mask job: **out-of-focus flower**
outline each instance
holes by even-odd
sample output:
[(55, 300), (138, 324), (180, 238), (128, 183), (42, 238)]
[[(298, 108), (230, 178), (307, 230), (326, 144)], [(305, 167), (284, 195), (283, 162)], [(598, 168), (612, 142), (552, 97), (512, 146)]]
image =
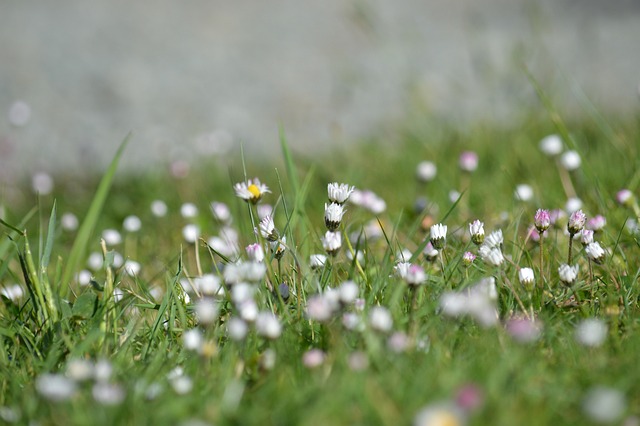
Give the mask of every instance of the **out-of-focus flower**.
[(608, 333), (608, 328), (606, 324), (603, 320), (596, 318), (589, 318), (583, 320), (575, 326), (575, 337), (578, 343), (590, 347), (597, 347), (603, 345)]
[(433, 247), (439, 250), (443, 248), (445, 244), (447, 232), (447, 226), (442, 224), (434, 224), (430, 229), (430, 241)]
[(396, 353), (400, 353), (404, 352), (408, 348), (410, 344), (410, 340), (408, 336), (403, 332), (395, 332), (391, 334), (387, 340), (387, 346), (391, 351)]
[(390, 312), (385, 308), (381, 306), (375, 306), (370, 309), (369, 315), (369, 324), (373, 330), (385, 333), (390, 331), (393, 325), (393, 321)]
[(428, 260), (432, 261), (438, 257), (439, 251), (435, 248), (434, 247), (431, 242), (428, 242), (425, 247), (423, 251), (423, 253), (427, 259)]
[(199, 323), (205, 325), (212, 324), (218, 318), (219, 312), (219, 305), (217, 301), (213, 299), (209, 298), (202, 298), (195, 303), (195, 312)]
[(73, 380), (77, 382), (81, 382), (89, 380), (94, 377), (94, 365), (92, 361), (85, 359), (79, 358), (74, 359), (70, 359), (67, 364), (66, 376)]
[(24, 296), (24, 291), (22, 287), (17, 284), (6, 286), (0, 290), (0, 294), (10, 300), (16, 302)]
[(273, 340), (277, 339), (280, 335), (282, 331), (282, 326), (279, 320), (273, 313), (265, 311), (259, 313), (255, 321), (255, 325), (257, 334), (266, 338)]
[(585, 413), (592, 421), (600, 423), (613, 423), (620, 419), (627, 407), (627, 402), (623, 393), (616, 389), (602, 386), (597, 386), (590, 389), (586, 394), (582, 402), (582, 408)]
[(186, 242), (193, 244), (197, 241), (200, 235), (200, 229), (197, 225), (193, 224), (188, 224), (183, 227), (182, 232), (183, 237)]
[(210, 207), (213, 217), (220, 222), (226, 224), (230, 224), (232, 219), (231, 213), (229, 207), (224, 203), (215, 201), (210, 203)]
[(105, 229), (102, 233), (102, 238), (108, 246), (112, 246), (120, 244), (122, 241), (121, 233), (114, 229)]
[(562, 152), (563, 148), (563, 142), (559, 135), (553, 134), (545, 137), (540, 141), (539, 146), (540, 150), (547, 156), (557, 156)]
[(168, 211), (168, 208), (165, 202), (161, 200), (155, 200), (150, 204), (150, 209), (152, 213), (155, 217), (165, 217)]
[(236, 317), (232, 317), (226, 322), (227, 330), (228, 334), (231, 339), (235, 341), (240, 341), (244, 339), (248, 332), (248, 326), (246, 322), (240, 318)]
[(92, 389), (92, 393), (94, 400), (100, 404), (108, 406), (118, 405), (124, 401), (126, 394), (125, 390), (121, 385), (110, 383), (95, 383)]
[(123, 223), (123, 227), (125, 231), (133, 233), (133, 232), (137, 232), (141, 229), (142, 223), (139, 217), (134, 215), (129, 215), (124, 219)]
[(521, 185), (517, 185), (515, 190), (514, 195), (516, 199), (524, 202), (528, 202), (529, 201), (533, 198), (534, 194), (533, 189), (530, 185), (524, 184), (519, 184)]
[(250, 261), (255, 262), (262, 262), (264, 259), (264, 251), (261, 245), (257, 243), (255, 243), (248, 245), (245, 249), (245, 250)]
[(565, 209), (568, 213), (572, 213), (577, 211), (581, 209), (583, 205), (583, 204), (582, 200), (576, 197), (572, 197), (567, 200), (567, 201), (565, 205)]
[(473, 172), (477, 169), (479, 161), (478, 156), (475, 152), (471, 151), (465, 151), (460, 154), (459, 160), (459, 166), (462, 171), (467, 172)]
[(466, 424), (466, 420), (464, 414), (461, 409), (451, 402), (442, 402), (440, 403), (432, 404), (421, 409), (414, 418), (413, 422), (413, 426), (462, 426)]
[(359, 288), (357, 284), (353, 281), (344, 281), (338, 289), (340, 302), (344, 304), (350, 304), (354, 303), (359, 294)]
[(422, 284), (426, 281), (427, 275), (422, 267), (418, 265), (410, 265), (404, 278), (405, 282), (410, 286), (417, 286)]
[(78, 228), (79, 224), (78, 218), (72, 213), (67, 212), (62, 215), (61, 220), (61, 224), (62, 228), (66, 231), (74, 231)]
[(587, 228), (593, 231), (599, 231), (603, 229), (606, 225), (606, 218), (601, 215), (597, 215), (588, 220), (588, 221), (586, 225)]
[(184, 332), (182, 338), (185, 349), (197, 352), (200, 352), (204, 341), (204, 338), (201, 331), (198, 329), (191, 329)]
[(334, 183), (329, 183), (327, 188), (328, 192), (328, 198), (330, 202), (340, 204), (344, 204), (349, 198), (354, 191), (355, 187), (342, 183), (332, 182)]
[(253, 204), (257, 204), (264, 194), (271, 192), (268, 187), (264, 184), (262, 184), (258, 178), (253, 178), (255, 179), (250, 179), (246, 182), (242, 182), (234, 184), (234, 189), (237, 196), (242, 199)]
[(452, 317), (458, 317), (468, 315), (472, 317), (484, 327), (488, 327), (496, 325), (498, 321), (498, 313), (496, 305), (497, 295), (497, 290), (495, 284), (495, 278), (489, 277), (481, 280), (471, 287), (460, 291), (449, 291), (442, 294), (440, 301), (440, 307), (443, 314)]
[(569, 150), (564, 153), (560, 158), (560, 163), (566, 170), (571, 171), (575, 170), (579, 168), (581, 164), (581, 160), (580, 156), (577, 152), (573, 150)]
[(418, 164), (416, 171), (416, 176), (419, 181), (424, 183), (432, 181), (436, 177), (437, 171), (437, 167), (433, 162), (429, 161), (423, 161)]
[(271, 242), (270, 243), (271, 251), (273, 252), (274, 256), (276, 259), (280, 259), (283, 257), (286, 250), (286, 236), (282, 236), (279, 240)]
[(42, 374), (36, 380), (36, 391), (44, 397), (49, 400), (56, 402), (63, 401), (71, 398), (75, 394), (77, 386), (74, 381), (60, 374)]
[(618, 203), (622, 205), (627, 207), (631, 207), (635, 201), (635, 197), (633, 193), (628, 189), (621, 189), (621, 190), (617, 192), (615, 198)]
[(376, 194), (372, 191), (368, 190), (357, 190), (357, 189), (353, 191), (349, 200), (351, 204), (364, 208), (376, 215), (383, 213), (386, 209), (386, 202)]
[(315, 348), (309, 350), (304, 353), (302, 357), (302, 361), (304, 366), (310, 369), (316, 368), (322, 365), (326, 358), (326, 353), (319, 349)]
[(342, 245), (342, 237), (340, 232), (335, 232), (327, 231), (322, 239), (322, 243), (323, 247), (327, 253), (333, 256), (337, 254), (340, 249)]
[(186, 219), (196, 218), (199, 212), (198, 208), (195, 204), (190, 202), (186, 202), (181, 205), (180, 212), (182, 217)]
[(558, 269), (558, 273), (561, 281), (565, 284), (569, 286), (573, 284), (576, 281), (579, 269), (579, 267), (577, 264), (572, 266), (567, 264), (562, 264)]
[(53, 190), (54, 186), (54, 181), (52, 177), (48, 174), (44, 172), (39, 172), (34, 174), (32, 178), (32, 187), (35, 192), (41, 195), (46, 195), (50, 194)]
[(533, 342), (539, 339), (542, 331), (542, 323), (536, 319), (529, 319), (521, 317), (513, 317), (507, 321), (505, 328), (514, 340), (523, 343)]
[(338, 306), (338, 305), (324, 295), (320, 294), (312, 296), (307, 299), (307, 304), (306, 313), (309, 319), (321, 322), (326, 322), (331, 320)]

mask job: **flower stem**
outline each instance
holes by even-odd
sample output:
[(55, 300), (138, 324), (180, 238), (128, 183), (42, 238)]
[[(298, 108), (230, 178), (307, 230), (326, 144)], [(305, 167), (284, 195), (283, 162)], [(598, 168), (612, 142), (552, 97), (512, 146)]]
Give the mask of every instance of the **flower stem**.
[(570, 267), (572, 263), (572, 249), (574, 233), (570, 233), (569, 238), (568, 257), (568, 261), (567, 263)]

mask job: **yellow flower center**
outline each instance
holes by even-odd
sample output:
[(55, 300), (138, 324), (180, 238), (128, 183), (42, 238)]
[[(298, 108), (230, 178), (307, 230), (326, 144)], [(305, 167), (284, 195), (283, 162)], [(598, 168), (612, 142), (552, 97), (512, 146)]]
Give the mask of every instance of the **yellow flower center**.
[(261, 194), (260, 189), (254, 184), (252, 184), (248, 186), (248, 190), (254, 197), (255, 198), (260, 198)]

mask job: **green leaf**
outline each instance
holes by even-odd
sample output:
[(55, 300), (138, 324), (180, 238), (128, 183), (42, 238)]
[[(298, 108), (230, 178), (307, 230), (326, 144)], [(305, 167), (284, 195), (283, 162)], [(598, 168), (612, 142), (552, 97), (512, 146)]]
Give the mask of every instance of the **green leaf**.
[(41, 271), (44, 271), (48, 267), (52, 250), (53, 242), (55, 234), (56, 210), (56, 202), (54, 199), (54, 202), (49, 220), (47, 236), (44, 251), (41, 260)]
[(66, 286), (71, 280), (86, 251), (91, 235), (96, 225), (104, 204), (109, 192), (121, 155), (129, 140), (131, 135), (129, 134), (123, 141), (117, 151), (107, 171), (101, 180), (95, 195), (92, 201), (87, 214), (79, 230), (71, 250), (62, 278), (61, 286)]
[(86, 292), (80, 295), (73, 305), (72, 311), (72, 315), (79, 318), (86, 319), (91, 318), (94, 314), (96, 309), (97, 297), (95, 293), (91, 292)]

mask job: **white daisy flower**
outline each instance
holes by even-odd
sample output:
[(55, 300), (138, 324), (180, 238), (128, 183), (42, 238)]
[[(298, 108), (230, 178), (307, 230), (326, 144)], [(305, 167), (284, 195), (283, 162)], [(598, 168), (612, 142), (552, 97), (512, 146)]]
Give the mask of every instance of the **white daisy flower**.
[(328, 198), (332, 203), (343, 204), (347, 201), (352, 193), (356, 188), (347, 184), (334, 182), (328, 184)]
[(264, 184), (262, 184), (258, 178), (253, 178), (255, 179), (250, 179), (246, 182), (242, 182), (234, 184), (234, 189), (237, 196), (242, 199), (253, 204), (257, 204), (264, 194), (271, 192), (268, 187)]

